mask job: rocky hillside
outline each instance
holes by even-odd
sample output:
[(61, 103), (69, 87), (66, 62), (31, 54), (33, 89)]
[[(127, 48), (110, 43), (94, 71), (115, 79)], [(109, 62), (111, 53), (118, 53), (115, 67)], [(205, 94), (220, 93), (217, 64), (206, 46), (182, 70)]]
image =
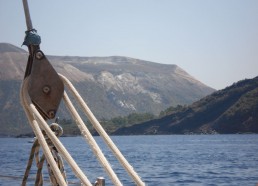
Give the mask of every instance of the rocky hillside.
[[(71, 80), (74, 85), (82, 95), (97, 118), (108, 118), (127, 115), (134, 112), (147, 112), (157, 114), (162, 110), (170, 106), (181, 104), (189, 104), (209, 94), (215, 90), (205, 85), (191, 76), (177, 65), (169, 65), (156, 63), (132, 58), (116, 56), (108, 57), (82, 57), (60, 56), (48, 56), (49, 60), (57, 71)], [(28, 130), (27, 129), (26, 119), (19, 102), (19, 90), (21, 82), (23, 78), (28, 56), (28, 53), (22, 49), (6, 43), (0, 43), (0, 134), (9, 134), (11, 130), (15, 134)], [(65, 109), (60, 108), (58, 114), (61, 118), (67, 115)]]
[(237, 133), (258, 133), (258, 76), (257, 78), (240, 81), (222, 90), (216, 92), (186, 107), (179, 107), (166, 116), (161, 118), (140, 124), (130, 127), (118, 129), (114, 134), (120, 135), (125, 134), (178, 134), (201, 133), (220, 133), (224, 134)]

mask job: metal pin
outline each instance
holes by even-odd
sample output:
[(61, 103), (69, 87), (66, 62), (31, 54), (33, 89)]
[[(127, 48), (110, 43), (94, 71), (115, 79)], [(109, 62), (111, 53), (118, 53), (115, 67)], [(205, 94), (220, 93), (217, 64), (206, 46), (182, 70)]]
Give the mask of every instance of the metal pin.
[(35, 57), (36, 55), (36, 58), (40, 60), (41, 59), (42, 59), (44, 55), (43, 54), (43, 53), (39, 51), (40, 52), (36, 52)]
[(55, 111), (49, 111), (48, 114), (49, 118), (52, 119), (55, 117)]
[(49, 94), (51, 89), (50, 88), (49, 86), (45, 86), (43, 87), (43, 91), (45, 94)]

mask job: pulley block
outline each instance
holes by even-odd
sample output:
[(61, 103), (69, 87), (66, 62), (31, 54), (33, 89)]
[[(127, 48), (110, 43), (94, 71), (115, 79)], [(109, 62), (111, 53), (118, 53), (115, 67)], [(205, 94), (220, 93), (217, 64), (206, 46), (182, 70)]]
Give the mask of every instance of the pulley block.
[(63, 95), (64, 91), (64, 85), (59, 76), (42, 51), (38, 49), (34, 52), (32, 65), (31, 70), (29, 77), (29, 81), (28, 92), (31, 99), (34, 104), (41, 114), (47, 119), (53, 119), (55, 116)]

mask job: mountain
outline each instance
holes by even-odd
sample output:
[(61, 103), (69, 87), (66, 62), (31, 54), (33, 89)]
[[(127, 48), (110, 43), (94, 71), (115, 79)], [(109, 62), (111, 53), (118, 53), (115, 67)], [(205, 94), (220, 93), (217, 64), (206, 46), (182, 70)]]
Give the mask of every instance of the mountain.
[[(98, 119), (107, 119), (118, 116), (124, 116), (135, 112), (159, 114), (160, 111), (170, 106), (181, 104), (182, 105), (189, 104), (215, 91), (194, 78), (182, 69), (176, 65), (161, 64), (127, 57), (116, 56), (106, 57), (88, 57), (66, 56), (47, 56), (50, 62), (58, 72), (66, 76), (74, 85), (92, 110)], [(19, 102), (19, 89), (23, 78), (28, 56), (28, 53), (22, 49), (7, 43), (0, 43), (0, 134), (18, 134), (28, 130), (27, 120)], [(67, 111), (61, 106), (57, 114), (62, 118), (67, 118)]]
[(243, 80), (233, 84), (233, 85), (221, 90), (215, 92), (186, 107), (179, 107), (166, 116), (164, 117), (128, 127), (118, 129), (114, 134), (118, 135), (131, 134), (175, 134), (204, 133), (219, 133), (223, 134), (242, 133), (258, 133), (258, 77), (255, 78)]

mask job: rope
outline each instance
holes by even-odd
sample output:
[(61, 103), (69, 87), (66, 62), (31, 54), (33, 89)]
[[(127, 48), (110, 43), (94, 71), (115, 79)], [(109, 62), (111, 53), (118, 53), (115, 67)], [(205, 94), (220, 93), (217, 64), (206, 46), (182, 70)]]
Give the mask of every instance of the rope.
[[(74, 172), (81, 180), (86, 185), (91, 185), (87, 178), (83, 173), (62, 144), (53, 133), (50, 128), (30, 100), (27, 90), (27, 78), (23, 81), (20, 95), (22, 104), (30, 124), (38, 140), (35, 144), (39, 143), (42, 147), (44, 154), (40, 160), (39, 160), (37, 151), (36, 159), (38, 168), (37, 177), (35, 183), (40, 185), (43, 184), (42, 173), (41, 175), (43, 163), (46, 157), (49, 167), (49, 173), (52, 184), (57, 185), (67, 185), (66, 181), (64, 180), (65, 174), (59, 171), (64, 169), (59, 164), (61, 159), (58, 154), (59, 150), (71, 167)], [(82, 107), (85, 113), (95, 128), (115, 155), (119, 161), (124, 167), (130, 176), (133, 178), (137, 185), (144, 185), (140, 178), (115, 145), (106, 133), (86, 104), (72, 85), (64, 76), (60, 75), (61, 79), (69, 86), (70, 90), (74, 95)], [(92, 136), (73, 106), (66, 93), (64, 93), (64, 100), (66, 100), (67, 107), (70, 108), (70, 111), (77, 122), (76, 122), (82, 134), (88, 142), (96, 155), (115, 185), (120, 186), (122, 185)], [(36, 30), (33, 28), (30, 16), (27, 0), (23, 0), (23, 4), (27, 27), (26, 35), (23, 44), (29, 47), (31, 55), (33, 53), (34, 47), (30, 46), (39, 46), (41, 39)], [(32, 148), (30, 157), (24, 177), (23, 181), (26, 182), (31, 165), (34, 155), (36, 147)], [(43, 129), (46, 133), (54, 147), (50, 149), (42, 133), (41, 129)], [(25, 78), (29, 75), (29, 70), (26, 68)], [(55, 158), (58, 163), (59, 167), (56, 165)]]
[[(65, 173), (62, 159), (58, 152), (54, 147), (51, 151), (52, 151), (52, 155), (54, 156), (54, 160), (55, 159), (59, 169), (61, 173), (65, 180), (66, 180), (66, 175)], [(48, 169), (50, 180), (52, 184), (52, 185), (57, 186), (58, 186), (58, 184), (57, 179), (56, 179), (52, 169), (51, 170), (50, 165), (48, 162)]]
[(38, 186), (39, 184), (39, 186), (43, 185), (43, 179), (42, 170), (45, 159), (44, 153), (40, 159), (40, 161), (37, 161), (37, 166), (38, 168), (36, 177), (35, 181), (35, 185)]
[(103, 154), (101, 150), (91, 134), (87, 128), (83, 121), (74, 107), (71, 102), (69, 98), (66, 93), (65, 91), (64, 93), (64, 101), (69, 109), (77, 124), (79, 129), (80, 129), (81, 133), (88, 143), (96, 156), (108, 174), (112, 181), (116, 186), (121, 186), (122, 184), (114, 172), (109, 163)]
[(37, 34), (37, 30), (33, 29), (30, 30), (26, 31), (25, 32), (25, 37), (24, 41), (22, 45), (30, 46), (31, 45), (40, 45), (41, 41), (41, 37)]
[[(66, 180), (66, 174), (64, 168), (64, 166), (62, 158), (59, 154), (57, 150), (52, 142), (48, 137), (49, 136), (45, 135), (46, 140), (48, 144), (48, 145), (51, 149), (52, 154), (56, 162), (61, 173), (65, 180)], [(54, 132), (57, 137), (59, 137), (63, 134), (63, 130), (61, 126), (60, 126), (56, 123), (52, 123), (50, 126), (51, 130)], [(50, 178), (52, 185), (57, 186), (58, 186), (58, 183), (54, 175), (53, 171), (50, 167), (49, 162), (48, 165), (48, 170)]]
[[(43, 179), (42, 170), (45, 159), (44, 153), (39, 159), (39, 152), (40, 146), (37, 139), (35, 139), (34, 143), (33, 143), (29, 159), (25, 173), (22, 184), (22, 186), (25, 186), (27, 181), (28, 176), (31, 168), (34, 157), (35, 157), (37, 168), (38, 168), (35, 181), (35, 185), (38, 186), (42, 186), (43, 184)], [(59, 169), (60, 169), (61, 173), (65, 180), (66, 180), (66, 175), (65, 173), (62, 159), (55, 147), (51, 141), (43, 131), (44, 136), (48, 145), (51, 149), (51, 152), (57, 164)], [(63, 130), (58, 124), (54, 123), (50, 125), (50, 127), (53, 131), (57, 137), (60, 137), (62, 135), (63, 131)], [(50, 178), (50, 182), (55, 186), (58, 186), (58, 183), (56, 179), (52, 170), (51, 169), (49, 163), (48, 166), (48, 170)]]
[(46, 133), (57, 149), (59, 153), (61, 153), (63, 157), (70, 166), (75, 174), (81, 181), (85, 186), (90, 186), (91, 184), (87, 178), (68, 152), (59, 140), (52, 131), (46, 122), (40, 114), (34, 105), (31, 101), (29, 97), (27, 89), (28, 85), (28, 78), (26, 78), (22, 84), (21, 95), (22, 104), (30, 124), (35, 134), (39, 140), (39, 142), (42, 147), (44, 153), (48, 162), (49, 163), (54, 174), (57, 179), (58, 183), (63, 186), (67, 185), (58, 167), (59, 166), (57, 166), (44, 137), (39, 127), (40, 126)]
[(36, 148), (39, 147), (39, 144), (37, 139), (36, 139), (33, 144), (31, 150), (29, 158), (25, 172), (23, 178), (22, 184), (20, 185), (25, 186), (26, 186), (26, 184), (29, 174), (32, 164), (33, 161)]
[[(134, 170), (133, 168), (124, 157), (108, 135), (100, 124), (87, 105), (69, 80), (64, 76), (60, 74), (59, 75), (59, 76), (67, 87), (72, 93), (82, 108), (88, 118), (94, 127), (114, 154), (119, 161), (120, 163), (135, 182), (136, 184), (140, 186), (144, 186), (145, 184), (137, 174)], [(81, 130), (84, 136), (88, 141), (88, 135), (86, 135), (86, 131), (82, 121), (81, 123), (79, 116), (75, 118), (78, 123), (78, 127), (84, 130)], [(68, 99), (67, 98), (66, 94), (64, 94), (64, 100)], [(72, 104), (68, 102), (69, 107), (72, 107)], [(101, 159), (100, 156), (99, 159)], [(95, 154), (98, 155), (100, 154)]]
[[(60, 185), (64, 186), (66, 185), (64, 168), (59, 165), (63, 165), (61, 158), (58, 153), (60, 153), (62, 156), (70, 166), (75, 174), (81, 181), (84, 186), (88, 186), (92, 185), (65, 148), (57, 137), (59, 135), (58, 126), (54, 125), (53, 126), (49, 126), (31, 101), (27, 91), (28, 83), (28, 78), (25, 78), (22, 85), (20, 95), (22, 104), (24, 108), (26, 115), (33, 130), (37, 138), (37, 142), (42, 148), (44, 154), (40, 160), (38, 156), (36, 156), (36, 161), (40, 163), (38, 163), (38, 170), (36, 182), (39, 184), (43, 184), (42, 173), (41, 175), (42, 162), (45, 157), (49, 165), (49, 172), (51, 181), (53, 185)], [(141, 186), (145, 185), (137, 174), (133, 169), (133, 168), (124, 157), (107, 134), (81, 97), (69, 80), (65, 77), (59, 74), (59, 76), (64, 83), (72, 93), (76, 99), (79, 103), (86, 115), (94, 127), (100, 135), (104, 140), (107, 145), (112, 151), (121, 164), (132, 178), (137, 185)], [(108, 174), (115, 186), (122, 186), (122, 184), (115, 173), (96, 142), (76, 110), (70, 100), (66, 92), (64, 92), (63, 97), (65, 103), (67, 107), (71, 113), (76, 122), (76, 123), (82, 134), (92, 149), (94, 153)], [(23, 180), (27, 179), (29, 170), (27, 170), (29, 166), (27, 166), (26, 172)], [(43, 130), (47, 137), (46, 140), (41, 130)], [(30, 156), (29, 162), (33, 160), (33, 157)], [(56, 158), (57, 164), (55, 161)]]
[[(46, 158), (50, 165), (54, 173), (56, 178), (58, 181), (59, 185), (65, 186), (67, 184), (58, 168), (49, 148), (45, 139), (39, 127), (39, 124), (34, 117), (32, 113), (36, 113), (35, 112), (31, 112), (31, 107), (35, 107), (30, 101), (29, 103), (29, 98), (27, 90), (28, 79), (26, 78), (23, 82), (21, 89), (20, 96), (22, 105), (24, 108), (26, 115), (33, 130), (38, 140), (38, 141), (42, 148)], [(38, 112), (36, 109), (36, 108), (35, 109), (36, 111), (37, 112)]]

